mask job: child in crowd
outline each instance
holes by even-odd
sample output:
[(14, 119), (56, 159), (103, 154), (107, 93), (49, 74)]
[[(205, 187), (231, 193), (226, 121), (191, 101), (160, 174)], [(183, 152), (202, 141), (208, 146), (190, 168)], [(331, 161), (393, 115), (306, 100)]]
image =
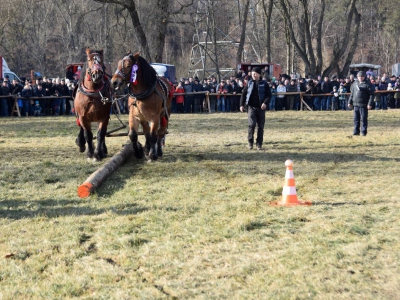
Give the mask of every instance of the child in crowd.
[(35, 103), (33, 110), (33, 115), (35, 116), (39, 116), (42, 110), (41, 105), (40, 107), (39, 101), (36, 100)]
[[(179, 113), (183, 113), (184, 111), (184, 96), (182, 95), (178, 95), (176, 96), (177, 112)], [(185, 93), (185, 91), (182, 85), (182, 83), (183, 82), (179, 81), (175, 91), (177, 93)]]
[[(391, 92), (387, 94), (388, 109), (389, 108), (392, 106), (394, 99), (394, 93)], [(393, 88), (392, 83), (388, 83), (388, 87), (387, 90), (389, 91), (393, 91)]]
[[(277, 110), (281, 110), (283, 109), (283, 105), (285, 101), (284, 100), (285, 95), (281, 94), (282, 95), (277, 95), (276, 100), (276, 108)], [(280, 81), (278, 86), (277, 89), (277, 93), (285, 93), (286, 91), (286, 87), (282, 81)]]
[(332, 111), (334, 111), (338, 110), (339, 96), (339, 94), (336, 86), (333, 86), (333, 91), (330, 93), (333, 94), (332, 99)]
[(342, 110), (346, 110), (347, 105), (346, 101), (346, 97), (345, 93), (347, 93), (346, 87), (345, 87), (343, 83), (341, 83), (339, 89), (339, 99), (340, 109)]

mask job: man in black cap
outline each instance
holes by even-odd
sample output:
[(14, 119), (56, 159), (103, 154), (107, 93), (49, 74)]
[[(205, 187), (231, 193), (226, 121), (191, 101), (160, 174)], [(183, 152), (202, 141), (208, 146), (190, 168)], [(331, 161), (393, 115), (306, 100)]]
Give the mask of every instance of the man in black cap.
[(271, 97), (271, 92), (269, 86), (266, 81), (260, 80), (261, 75), (261, 71), (259, 67), (254, 67), (251, 72), (251, 78), (243, 89), (242, 94), (240, 101), (240, 111), (244, 113), (244, 106), (247, 105), (248, 107), (248, 145), (249, 149), (253, 149), (255, 125), (258, 127), (256, 144), (258, 150), (262, 150), (263, 136), (264, 132), (265, 116), (265, 112), (269, 101)]
[(350, 90), (351, 94), (349, 98), (348, 106), (350, 109), (354, 107), (354, 128), (353, 135), (360, 135), (360, 118), (362, 123), (361, 133), (362, 137), (367, 135), (368, 119), (368, 110), (372, 109), (373, 102), (374, 96), (374, 90), (371, 84), (365, 80), (366, 76), (365, 72), (361, 71), (357, 75), (357, 80), (352, 84)]

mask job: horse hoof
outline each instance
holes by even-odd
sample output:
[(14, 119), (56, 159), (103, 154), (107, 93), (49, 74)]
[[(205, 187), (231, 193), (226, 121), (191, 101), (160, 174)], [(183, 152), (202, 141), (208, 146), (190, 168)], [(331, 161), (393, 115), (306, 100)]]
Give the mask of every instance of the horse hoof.
[(143, 159), (144, 155), (144, 153), (143, 148), (139, 148), (141, 149), (134, 149), (134, 156), (138, 159)]
[(79, 146), (79, 152), (81, 153), (85, 152), (86, 148), (85, 146)]

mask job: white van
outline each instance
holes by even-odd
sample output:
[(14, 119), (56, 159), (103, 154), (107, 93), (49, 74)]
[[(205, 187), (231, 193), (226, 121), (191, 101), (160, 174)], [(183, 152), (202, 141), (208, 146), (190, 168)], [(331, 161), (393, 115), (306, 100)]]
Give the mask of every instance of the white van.
[(10, 81), (11, 81), (14, 79), (16, 79), (20, 81), (19, 77), (13, 72), (10, 70), (4, 58), (0, 56), (1, 60), (0, 65), (1, 63), (1, 67), (0, 69), (1, 73), (0, 74), (0, 78), (6, 78), (7, 74)]

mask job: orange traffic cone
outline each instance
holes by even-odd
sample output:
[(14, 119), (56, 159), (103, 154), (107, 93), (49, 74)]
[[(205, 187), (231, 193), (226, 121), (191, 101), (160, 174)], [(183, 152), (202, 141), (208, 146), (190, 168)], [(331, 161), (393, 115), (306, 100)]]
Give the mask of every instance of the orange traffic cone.
[(283, 188), (282, 196), (282, 200), (271, 203), (271, 205), (284, 206), (310, 205), (311, 205), (311, 202), (303, 201), (299, 201), (297, 197), (296, 189), (295, 184), (293, 170), (292, 165), (293, 167), (293, 161), (291, 160), (286, 160), (285, 164), (286, 168), (285, 180), (285, 184)]

